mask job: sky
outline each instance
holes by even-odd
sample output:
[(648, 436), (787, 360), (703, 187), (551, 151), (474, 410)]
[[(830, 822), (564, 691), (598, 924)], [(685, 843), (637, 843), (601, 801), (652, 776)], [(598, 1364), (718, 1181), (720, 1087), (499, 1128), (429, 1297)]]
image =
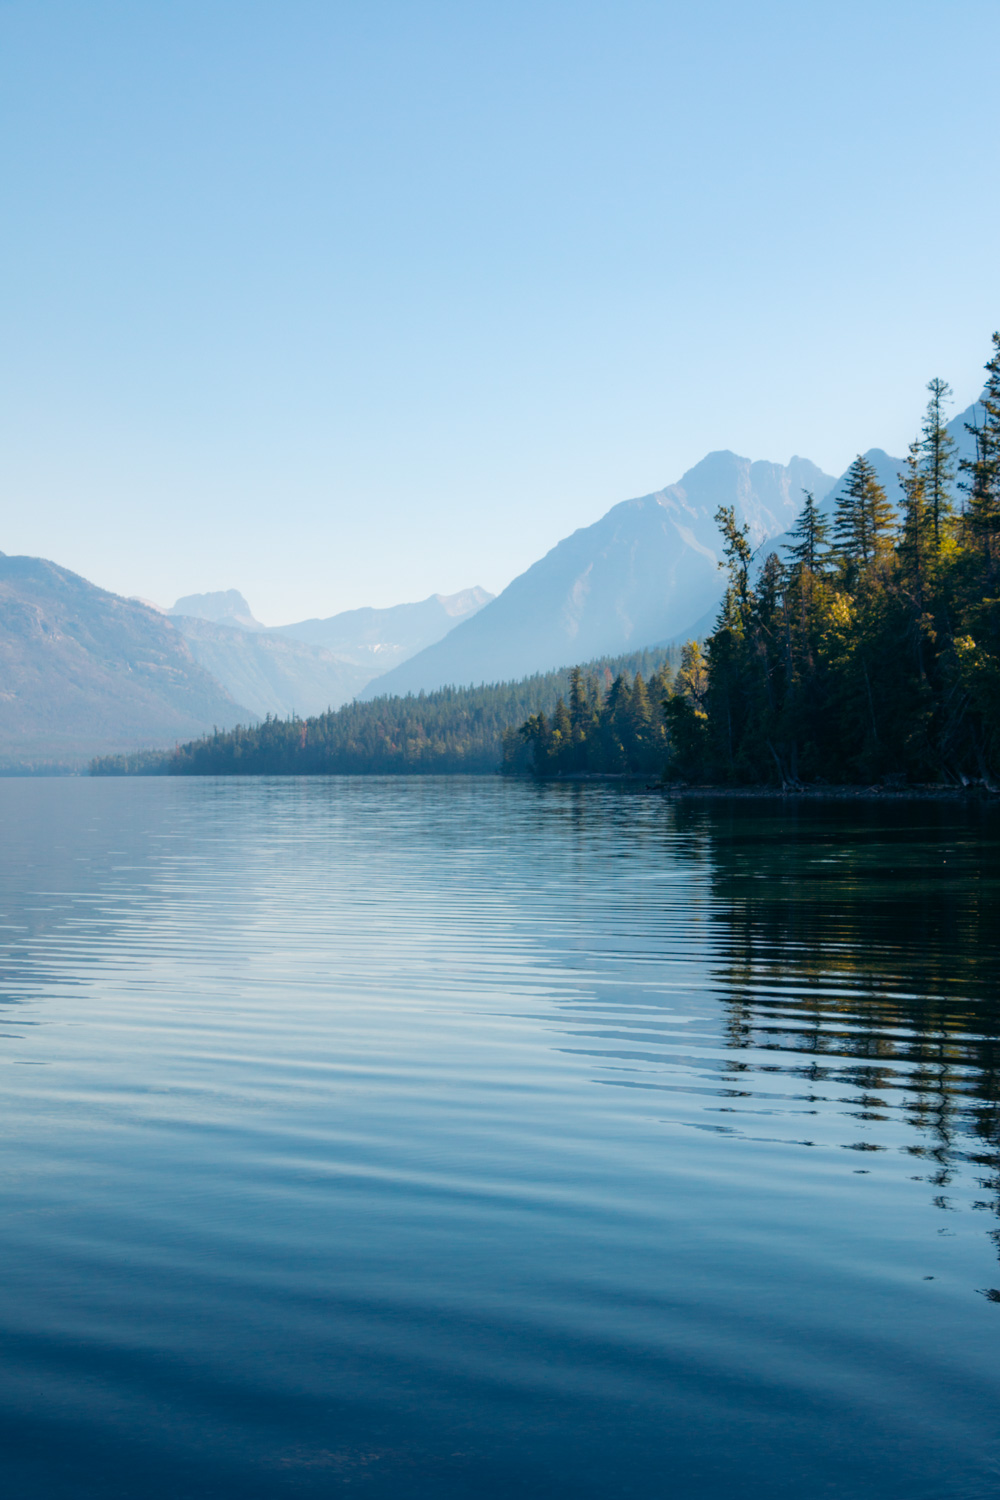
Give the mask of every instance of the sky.
[(951, 380), (959, 409), (978, 395), (991, 332), (1000, 324), (1000, 160), (995, 137), (995, 67), (1000, 48), (997, 1), (803, 4), (388, 0), (0, 0), (0, 551), (47, 556), (106, 588), (168, 604), (188, 593), (238, 587), (269, 625), (481, 585), (496, 592), (564, 536), (623, 499), (665, 486), (715, 448), (783, 462), (798, 452), (835, 474), (871, 445), (902, 453), (914, 434), (932, 375)]

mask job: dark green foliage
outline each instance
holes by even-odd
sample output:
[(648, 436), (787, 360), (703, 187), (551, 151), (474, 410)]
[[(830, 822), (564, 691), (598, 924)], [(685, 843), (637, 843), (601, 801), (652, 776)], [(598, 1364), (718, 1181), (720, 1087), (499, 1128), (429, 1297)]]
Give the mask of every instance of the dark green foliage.
[(932, 521), (936, 544), (940, 546), (948, 520), (953, 512), (951, 488), (955, 478), (955, 453), (956, 445), (947, 430), (944, 407), (952, 394), (951, 386), (939, 377), (929, 381), (927, 388), (930, 393), (918, 447), (921, 455), (921, 472), (924, 479), (928, 506)]
[[(532, 714), (519, 729), (504, 736), (504, 770), (524, 770), (527, 749), (527, 767), (539, 776), (592, 775), (660, 775), (665, 762), (668, 744), (662, 704), (670, 691), (670, 670), (666, 652), (648, 653), (647, 672), (652, 665), (648, 684), (640, 669), (632, 679), (624, 666), (613, 676), (609, 665), (600, 675), (577, 668), (570, 674), (569, 708), (560, 696), (552, 715)], [(661, 658), (659, 665), (654, 665), (656, 654)]]
[(811, 491), (804, 489), (805, 501), (803, 509), (791, 533), (795, 540), (788, 550), (793, 564), (817, 572), (825, 559), (830, 529), (828, 522), (820, 510)]
[[(537, 675), (519, 682), (457, 689), (448, 688), (427, 694), (353, 703), (308, 720), (267, 718), (264, 722), (214, 734), (167, 751), (101, 758), (90, 765), (95, 775), (376, 774), (494, 773), (503, 761), (506, 770), (528, 769), (531, 748), (519, 737), (515, 749), (505, 744), (505, 734), (531, 714), (558, 718), (565, 762), (572, 760), (574, 734), (582, 734), (594, 704), (583, 687), (584, 674), (577, 668)], [(648, 650), (590, 664), (585, 670), (591, 679), (614, 673), (655, 673), (672, 655), (668, 650)]]
[(852, 576), (875, 560), (888, 547), (895, 525), (895, 515), (873, 467), (865, 457), (859, 454), (848, 471), (843, 489), (836, 499), (834, 534), (839, 558), (847, 567)]
[(963, 485), (968, 498), (963, 518), (970, 545), (977, 550), (987, 567), (991, 581), (995, 583), (1000, 556), (1000, 332), (993, 334), (994, 352), (987, 365), (987, 383), (981, 399), (984, 415), (981, 424), (968, 426), (976, 445), (975, 458), (962, 461)]

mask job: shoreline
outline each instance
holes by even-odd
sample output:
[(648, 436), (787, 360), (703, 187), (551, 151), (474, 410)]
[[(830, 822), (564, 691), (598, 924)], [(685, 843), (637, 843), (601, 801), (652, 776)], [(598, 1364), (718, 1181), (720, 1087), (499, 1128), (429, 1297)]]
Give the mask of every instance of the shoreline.
[(786, 787), (766, 786), (735, 787), (665, 784), (648, 790), (655, 791), (672, 800), (719, 799), (800, 801), (859, 801), (928, 802), (932, 801), (996, 803), (1000, 798), (1000, 791), (979, 784), (962, 787), (920, 784), (898, 786), (872, 785), (866, 786), (842, 785)]

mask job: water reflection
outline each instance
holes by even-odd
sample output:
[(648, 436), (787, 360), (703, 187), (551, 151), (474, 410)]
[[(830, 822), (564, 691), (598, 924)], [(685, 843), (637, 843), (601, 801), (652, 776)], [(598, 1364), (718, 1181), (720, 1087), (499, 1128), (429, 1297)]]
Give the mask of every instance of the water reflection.
[(956, 1187), (963, 1164), (973, 1167), (974, 1209), (1000, 1211), (1000, 1051), (1000, 861), (994, 816), (981, 810), (964, 814), (918, 806), (814, 815), (757, 821), (723, 814), (712, 819), (712, 864), (725, 959), (714, 972), (726, 993), (728, 1045), (737, 1053), (779, 1053), (784, 1061), (766, 1066), (809, 1085), (804, 1103), (839, 1107), (843, 1119), (860, 1122), (856, 1138), (841, 1143), (857, 1151), (884, 1151), (878, 1126), (902, 1121), (914, 1135), (899, 1149), (925, 1165), (937, 1208), (953, 1211), (959, 1203), (943, 1189)]
[(608, 788), (468, 782), (34, 783), (15, 800), (0, 783), (0, 991), (18, 1022), (1, 1041), (7, 1210), (0, 1220), (3, 1449), (14, 1495), (195, 1497), (357, 1493), (389, 1497), (608, 1496), (976, 1500), (996, 1491), (997, 1276), (1000, 845), (990, 816), (955, 809), (669, 803)]

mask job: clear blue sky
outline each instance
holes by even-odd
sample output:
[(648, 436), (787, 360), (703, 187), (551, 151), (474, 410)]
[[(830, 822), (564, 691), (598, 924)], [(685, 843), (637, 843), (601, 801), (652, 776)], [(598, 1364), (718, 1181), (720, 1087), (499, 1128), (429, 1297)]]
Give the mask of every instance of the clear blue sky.
[(933, 374), (951, 379), (961, 405), (977, 395), (991, 331), (1000, 321), (1000, 156), (996, 140), (997, 0), (757, 4), (436, 0), (0, 0), (0, 550), (47, 555), (107, 587), (169, 603), (182, 592), (239, 586), (268, 623), (480, 584), (497, 590), (560, 538), (621, 499), (662, 486), (715, 447), (785, 462), (796, 451), (836, 472), (868, 445), (905, 451)]

